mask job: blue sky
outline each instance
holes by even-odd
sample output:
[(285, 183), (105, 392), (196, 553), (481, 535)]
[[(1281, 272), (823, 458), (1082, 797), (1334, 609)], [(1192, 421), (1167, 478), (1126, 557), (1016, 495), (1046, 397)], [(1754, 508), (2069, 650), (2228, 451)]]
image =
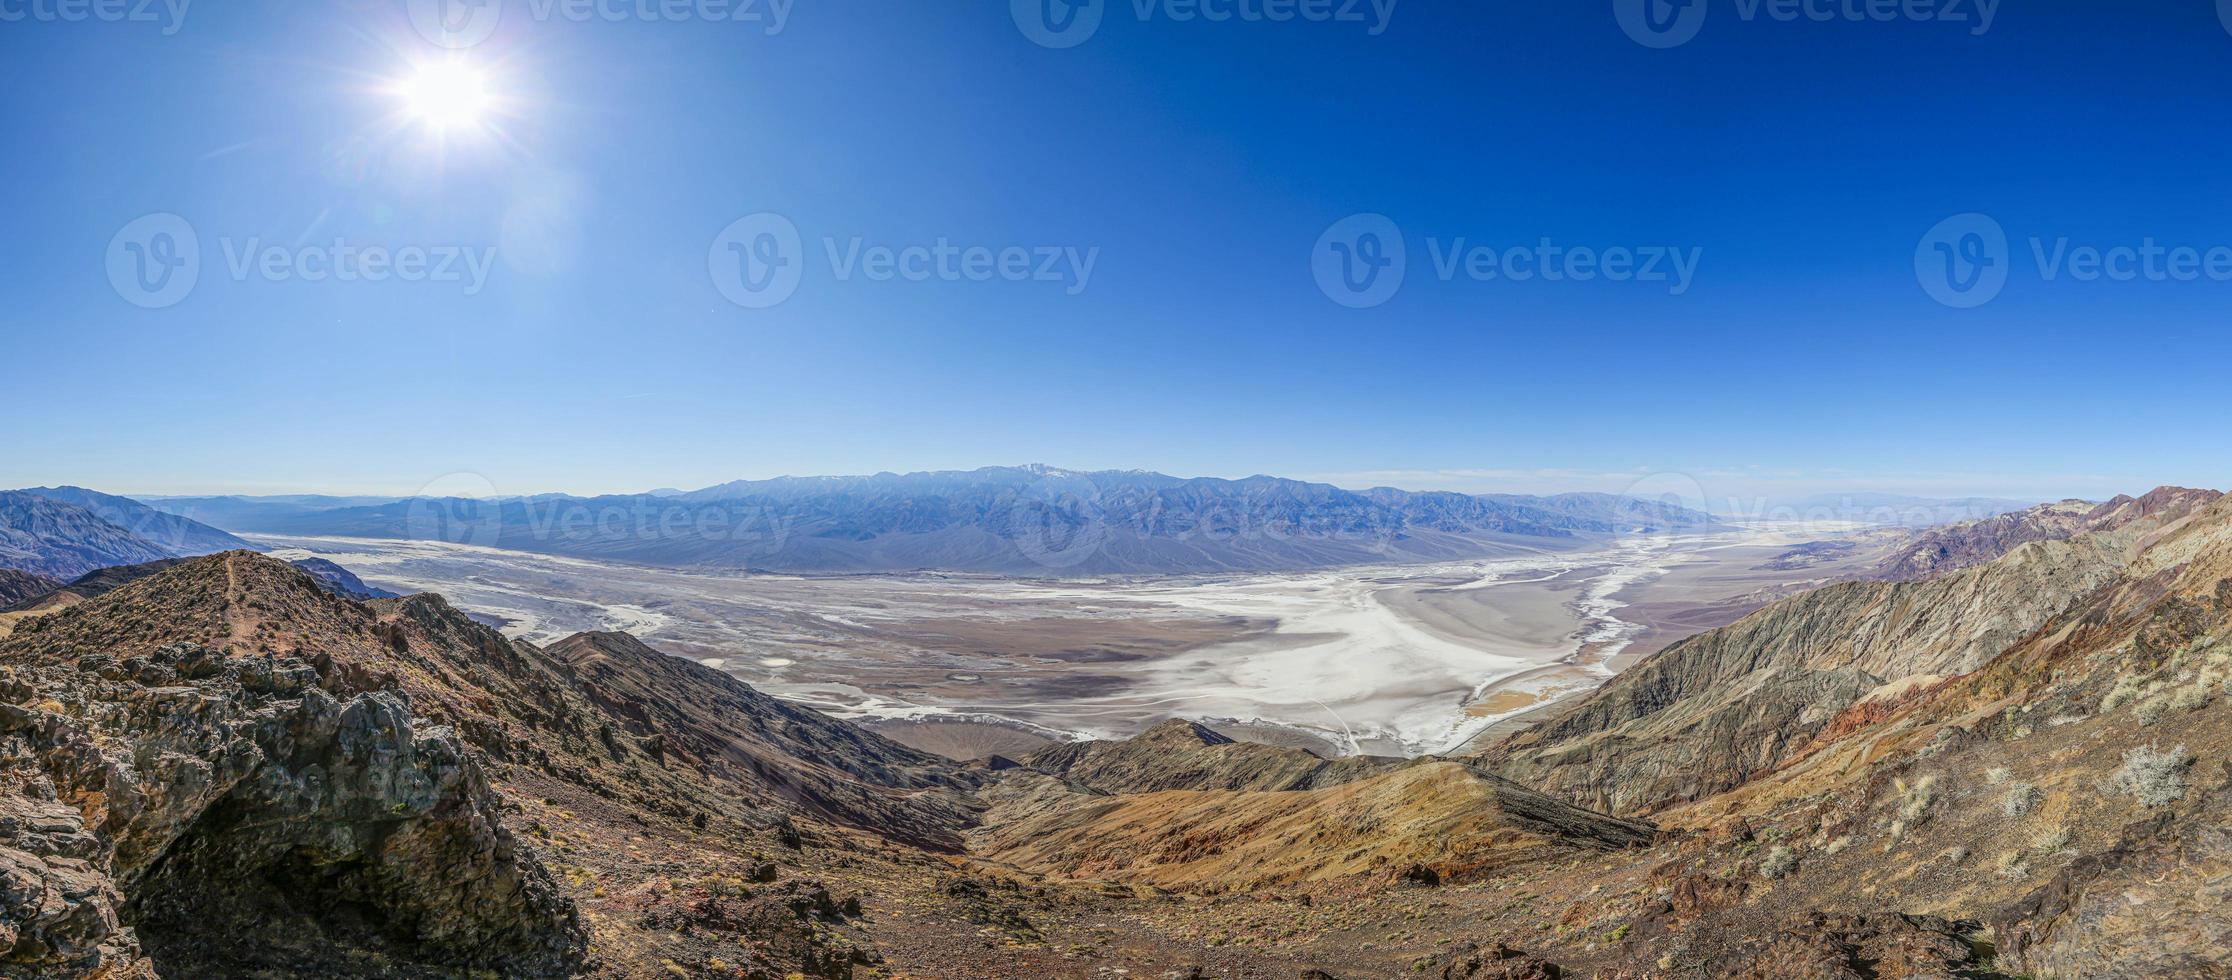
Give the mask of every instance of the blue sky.
[[(0, 22), (0, 214), (0, 338), (11, 397), (0, 486), (70, 482), (121, 492), (410, 492), (468, 472), (499, 492), (613, 491), (777, 475), (947, 468), (1025, 462), (1479, 490), (1619, 489), (1639, 474), (1688, 473), (1717, 495), (1855, 489), (2048, 497), (2232, 482), (2224, 383), (2232, 281), (2095, 281), (2037, 263), (2031, 246), (2232, 248), (2232, 185), (2222, 179), (2232, 36), (2203, 3), (2038, 3), (1942, 22), (1776, 19), (1762, 7), (1710, 0), (1694, 40), (1657, 50), (1624, 34), (1611, 3), (1396, 3), (1380, 32), (1375, 21), (1180, 20), (1178, 4), (1109, 3), (1089, 40), (1058, 50), (1028, 40), (1009, 3), (786, 3), (782, 25), (667, 19), (609, 0), (616, 19), (570, 20), (538, 1), (506, 0), (493, 35), (453, 54), (414, 31), (404, 2), (201, 3), (176, 22)], [(1694, 255), (1689, 282), (1442, 278), (1433, 257), (1465, 244)], [(1922, 288), (1916, 250), (1943, 219), (1985, 213), (2007, 236), (2005, 288), (1973, 310), (1942, 305)], [(1321, 234), (1356, 214), (1384, 215), (1408, 252), (1402, 288), (1362, 310), (1332, 301), (1311, 274)], [(799, 233), (796, 291), (765, 309), (730, 302), (709, 254), (732, 221), (776, 213)], [(195, 232), (201, 268), (190, 292), (157, 310), (134, 305), (110, 276), (129, 224), (174, 213)], [(370, 247), (487, 258), (486, 279), (302, 281), (300, 264)], [(873, 278), (841, 258), (946, 243), (1026, 254), (1031, 276)], [(394, 89), (431, 63), (483, 78), (487, 104), (439, 138)], [(287, 250), (292, 278), (238, 262), (251, 246)]]

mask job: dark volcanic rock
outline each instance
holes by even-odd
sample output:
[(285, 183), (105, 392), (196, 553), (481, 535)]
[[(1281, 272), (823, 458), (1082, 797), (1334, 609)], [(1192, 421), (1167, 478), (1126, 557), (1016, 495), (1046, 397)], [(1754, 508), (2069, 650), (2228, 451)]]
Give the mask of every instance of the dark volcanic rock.
[(330, 592), (343, 597), (360, 601), (399, 598), (398, 594), (369, 586), (347, 569), (329, 560), (314, 558), (293, 559), (289, 563), (309, 574)]
[(1439, 974), (1445, 980), (1556, 980), (1563, 974), (1555, 964), (1499, 943), (1482, 946), (1470, 942), (1440, 956), (1442, 968)]
[(17, 605), (34, 602), (60, 589), (63, 583), (40, 576), (0, 567), (0, 611)]

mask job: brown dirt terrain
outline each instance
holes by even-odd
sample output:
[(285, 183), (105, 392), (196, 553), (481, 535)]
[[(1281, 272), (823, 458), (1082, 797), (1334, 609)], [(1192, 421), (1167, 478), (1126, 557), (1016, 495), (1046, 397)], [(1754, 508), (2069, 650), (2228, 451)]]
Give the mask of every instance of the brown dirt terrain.
[(962, 766), (778, 700), (617, 634), (585, 634), (542, 648), (505, 639), (429, 595), (362, 603), (331, 596), (294, 568), (245, 552), (202, 558), (23, 622), (0, 645), (0, 964), (8, 976), (1118, 977), (2202, 977), (2232, 974), (2222, 902), (2232, 856), (2232, 502), (2167, 492), (2119, 504), (2114, 519), (1922, 581), (1850, 583), (1790, 598), (1658, 654), (1477, 758), (1389, 763), (1237, 743), (1184, 723), (1127, 742), (1056, 746), (1016, 759)]

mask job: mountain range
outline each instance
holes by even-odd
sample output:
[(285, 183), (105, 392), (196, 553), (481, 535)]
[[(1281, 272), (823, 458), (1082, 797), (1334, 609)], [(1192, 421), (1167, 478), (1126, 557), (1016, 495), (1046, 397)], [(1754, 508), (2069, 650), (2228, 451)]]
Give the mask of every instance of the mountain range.
[(1293, 569), (1376, 562), (1442, 560), (1576, 546), (1613, 535), (1711, 526), (1715, 517), (1674, 504), (1599, 494), (1541, 496), (1473, 495), (1374, 488), (1362, 491), (1263, 476), (1238, 480), (1181, 478), (1143, 471), (1072, 472), (1041, 465), (968, 471), (740, 481), (692, 491), (592, 497), (410, 498), (328, 507), (304, 498), (161, 498), (154, 506), (243, 533), (432, 540), (649, 565), (835, 573), (932, 569), (1017, 575), (1136, 574)]
[(0, 567), (64, 581), (100, 568), (251, 547), (247, 542), (207, 525), (157, 510), (133, 500), (70, 487), (0, 491)]
[(1248, 743), (1181, 717), (1127, 741), (1058, 744), (1018, 758), (942, 759), (782, 700), (619, 633), (581, 634), (544, 647), (502, 637), (431, 595), (358, 601), (294, 567), (244, 550), (106, 573), (77, 599), (25, 615), (0, 649), (0, 973), (23, 978), (293, 975), (405, 977), (1088, 977), (1821, 978), (2211, 977), (2232, 969), (2221, 906), (2232, 848), (2232, 499), (2167, 487), (2142, 496), (1943, 528), (1872, 576), (1801, 593), (1670, 647), (1462, 754), (1439, 758), (1326, 758), (1302, 749)]

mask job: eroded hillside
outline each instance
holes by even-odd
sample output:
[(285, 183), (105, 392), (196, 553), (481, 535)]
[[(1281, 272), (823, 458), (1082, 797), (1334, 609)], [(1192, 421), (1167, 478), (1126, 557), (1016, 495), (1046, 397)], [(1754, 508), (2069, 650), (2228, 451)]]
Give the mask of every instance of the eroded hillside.
[(916, 752), (616, 634), (583, 634), (545, 648), (506, 639), (430, 595), (354, 602), (286, 564), (240, 552), (173, 564), (27, 615), (0, 645), (0, 956), (8, 976), (1112, 977), (2088, 977), (2224, 976), (2229, 966), (2221, 894), (2232, 860), (2232, 502), (2169, 494), (2123, 502), (2116, 517), (1920, 581), (1849, 583), (1798, 596), (1660, 653), (1475, 759), (1340, 759), (1233, 741), (1200, 724), (1175, 721), (1129, 742), (1082, 743), (962, 766)]

